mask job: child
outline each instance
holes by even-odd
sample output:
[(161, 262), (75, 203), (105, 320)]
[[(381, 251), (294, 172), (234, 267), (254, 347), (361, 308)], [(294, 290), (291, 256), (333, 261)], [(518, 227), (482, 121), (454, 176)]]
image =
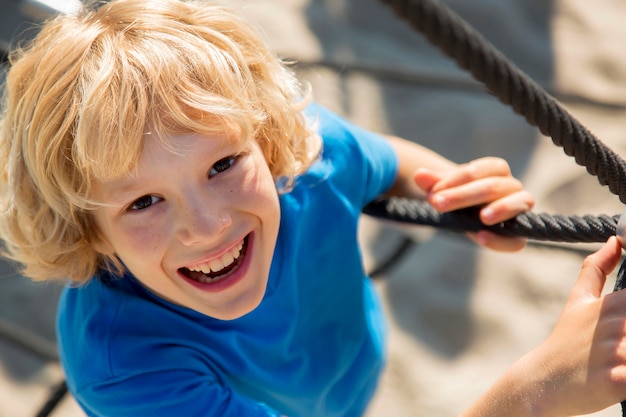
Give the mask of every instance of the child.
[[(356, 233), (361, 208), (380, 194), (426, 197), (439, 211), (479, 205), (484, 224), (498, 223), (531, 208), (534, 201), (499, 158), (484, 158), (459, 166), (418, 145), (392, 137), (384, 138), (356, 127), (314, 103), (251, 28), (234, 12), (206, 3), (171, 0), (116, 0), (97, 9), (47, 22), (37, 39), (14, 59), (7, 78), (0, 147), (2, 174), (2, 237), (9, 257), (23, 265), (24, 274), (38, 280), (71, 280), (60, 301), (58, 323), (59, 349), (69, 388), (88, 416), (358, 416), (364, 413), (384, 363), (384, 329), (379, 302), (362, 268)], [(519, 362), (465, 415), (570, 415), (602, 408), (625, 398), (624, 353), (614, 349), (623, 340), (625, 311), (621, 293), (600, 298), (603, 280), (619, 259), (620, 249), (614, 238), (599, 252), (589, 258), (552, 338)], [(501, 250), (519, 250), (526, 242), (481, 232), (473, 236), (480, 245)], [(577, 404), (584, 390), (590, 397)], [(602, 333), (604, 322), (614, 333)]]

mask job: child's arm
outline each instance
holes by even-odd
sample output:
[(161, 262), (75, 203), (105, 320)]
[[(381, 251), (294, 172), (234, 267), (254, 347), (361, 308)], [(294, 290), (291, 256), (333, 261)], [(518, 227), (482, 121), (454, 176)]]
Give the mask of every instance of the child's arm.
[(626, 292), (622, 291), (601, 295), (608, 274), (613, 270), (620, 258), (621, 247), (613, 236), (599, 251), (591, 255), (585, 260), (577, 282), (572, 290), (562, 313), (551, 335), (545, 342), (515, 363), (484, 396), (479, 399), (462, 417), (476, 417), (569, 416), (587, 414), (600, 410), (626, 399)]
[[(626, 292), (622, 291), (602, 296), (607, 274), (614, 269), (621, 255), (621, 248), (616, 239), (612, 237), (603, 248), (586, 259), (578, 280), (550, 337), (537, 348), (516, 362), (462, 417), (482, 417), (571, 416), (592, 413), (626, 399)], [(435, 208), (442, 212), (481, 204), (481, 220), (486, 224), (498, 223), (532, 208), (534, 201), (532, 197), (512, 175), (506, 161), (498, 158), (482, 158), (459, 166), (432, 151), (416, 144), (394, 137), (387, 137), (398, 155), (399, 165), (397, 179), (388, 194), (411, 197), (424, 196)], [(481, 231), (476, 237), (479, 243), (496, 249), (513, 250), (523, 247), (525, 240), (505, 238)]]
[[(409, 197), (423, 197), (441, 213), (472, 206), (481, 205), (480, 218), (484, 224), (491, 225), (507, 220), (533, 207), (534, 200), (531, 194), (523, 188), (521, 183), (512, 176), (508, 163), (504, 159), (491, 157), (481, 158), (464, 164), (458, 165), (446, 159), (440, 155), (422, 146), (396, 137), (386, 136), (395, 150), (399, 161), (398, 175), (395, 182), (389, 192), (390, 195)], [(524, 247), (525, 239), (503, 237), (487, 231), (469, 235), (478, 243), (493, 249), (509, 251), (518, 250)]]

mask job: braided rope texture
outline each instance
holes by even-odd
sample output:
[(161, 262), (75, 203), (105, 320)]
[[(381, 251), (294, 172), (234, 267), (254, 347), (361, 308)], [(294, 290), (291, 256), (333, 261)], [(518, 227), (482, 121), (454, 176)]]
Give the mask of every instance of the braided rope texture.
[(460, 67), (469, 71), (475, 79), (483, 83), (491, 93), (498, 97), (502, 102), (512, 107), (515, 112), (525, 117), (529, 124), (537, 127), (545, 135), (551, 137), (555, 145), (562, 147), (566, 155), (573, 156), (578, 164), (585, 167), (589, 173), (597, 177), (600, 184), (608, 187), (611, 192), (617, 195), (622, 203), (626, 203), (626, 164), (617, 154), (607, 147), (569, 113), (549, 94), (513, 64), (488, 41), (455, 13), (437, 0), (381, 0), (393, 8), (398, 16), (407, 20), (413, 28), (423, 33), (431, 43), (437, 46), (446, 54), (455, 60)]
[[(626, 166), (623, 160), (599, 140), (570, 114), (550, 95), (515, 66), (502, 54), (462, 19), (437, 0), (381, 0), (391, 6), (400, 17), (409, 21), (413, 28), (423, 33), (430, 42), (456, 61), (459, 66), (467, 70), (493, 94), (519, 114), (525, 117), (528, 123), (539, 128), (542, 134), (551, 137), (554, 144), (563, 148), (566, 155), (572, 156), (579, 165), (586, 167), (588, 173), (597, 177), (600, 184), (608, 187), (613, 194), (617, 195), (622, 203), (626, 203)], [(586, 241), (587, 232), (592, 231), (590, 237), (603, 241), (615, 233), (618, 218), (605, 216), (595, 217), (573, 217), (538, 215), (527, 213), (498, 226), (498, 233), (516, 229), (514, 235), (538, 239), (547, 236), (551, 239), (569, 241), (570, 233), (574, 233), (576, 241)], [(395, 209), (405, 221), (422, 212), (412, 205), (408, 206), (403, 203), (397, 207), (391, 201), (383, 203), (386, 213), (382, 217), (393, 217)], [(614, 291), (626, 288), (626, 260), (619, 270)], [(622, 417), (626, 417), (626, 400), (621, 402)], [(443, 225), (446, 215), (429, 212), (439, 218)], [(376, 203), (372, 203), (365, 211), (375, 211)], [(478, 217), (475, 211), (468, 216), (477, 221)], [(459, 215), (459, 220), (469, 215)], [(530, 229), (539, 228), (538, 232)]]
[(619, 215), (612, 216), (602, 215), (569, 216), (527, 212), (519, 215), (515, 218), (492, 226), (486, 226), (480, 221), (477, 208), (464, 209), (446, 213), (439, 213), (430, 205), (426, 202), (418, 200), (392, 197), (393, 198), (377, 200), (369, 204), (364, 208), (363, 213), (376, 217), (383, 217), (387, 219), (420, 225), (433, 226), (457, 232), (476, 232), (482, 230), (489, 230), (505, 236), (525, 237), (530, 239), (548, 241), (573, 243), (580, 242), (590, 243), (597, 242), (604, 242), (611, 236), (615, 235)]

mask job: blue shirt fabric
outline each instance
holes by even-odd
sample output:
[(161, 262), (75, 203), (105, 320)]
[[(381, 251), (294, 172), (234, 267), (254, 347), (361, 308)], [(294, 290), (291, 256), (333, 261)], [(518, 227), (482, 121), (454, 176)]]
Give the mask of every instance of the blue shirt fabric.
[(221, 321), (166, 301), (148, 291), (130, 275), (118, 278), (101, 274), (82, 287), (66, 287), (60, 302), (57, 330), (62, 362), (70, 391), (88, 415), (114, 417), (135, 416), (310, 416), (321, 417), (362, 415), (375, 389), (384, 361), (384, 323), (378, 298), (371, 282), (363, 270), (360, 250), (357, 243), (357, 226), (362, 207), (390, 187), (396, 175), (398, 160), (385, 139), (357, 127), (318, 105), (311, 105), (307, 111), (317, 118), (323, 145), (322, 157), (297, 181), (293, 190), (280, 196), (281, 223), (266, 293), (259, 307), (241, 318), (230, 321)]

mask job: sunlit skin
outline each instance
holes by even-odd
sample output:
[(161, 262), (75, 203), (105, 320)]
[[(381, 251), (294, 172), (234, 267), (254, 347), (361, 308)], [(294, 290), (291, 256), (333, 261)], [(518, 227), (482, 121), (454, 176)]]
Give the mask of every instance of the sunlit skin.
[[(148, 136), (138, 164), (132, 174), (95, 186), (95, 197), (108, 205), (94, 211), (94, 219), (103, 237), (102, 252), (115, 254), (138, 280), (152, 292), (169, 301), (218, 319), (231, 320), (247, 314), (259, 305), (265, 292), (280, 222), (280, 209), (274, 180), (258, 145), (253, 141), (239, 141), (225, 134), (208, 136), (191, 134), (169, 136), (165, 138), (175, 152)], [(203, 273), (191, 270), (209, 272), (212, 264), (216, 270), (226, 266), (215, 279), (203, 278)]]

